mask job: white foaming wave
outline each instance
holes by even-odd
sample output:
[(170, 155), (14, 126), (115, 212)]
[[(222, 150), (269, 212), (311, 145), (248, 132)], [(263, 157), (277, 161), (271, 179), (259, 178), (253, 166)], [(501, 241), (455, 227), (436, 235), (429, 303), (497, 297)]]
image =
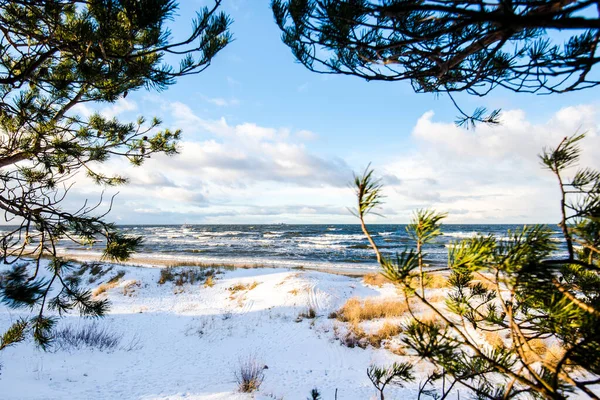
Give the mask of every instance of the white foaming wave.
[(443, 236), (449, 237), (460, 238), (471, 238), (476, 237), (479, 233), (480, 232), (473, 231), (463, 232), (465, 231), (460, 231), (458, 232), (445, 232), (444, 231)]
[(364, 236), (360, 234), (349, 234), (343, 235), (327, 234), (322, 235), (310, 237), (298, 237), (296, 240), (299, 242), (313, 243), (320, 244), (325, 244), (329, 243), (332, 244), (344, 242), (361, 241), (364, 239)]
[(383, 236), (390, 236), (396, 233), (394, 232), (382, 232), (378, 233), (378, 235)]
[(347, 247), (343, 245), (336, 244), (330, 243), (298, 243), (297, 246), (301, 248), (314, 249), (323, 249), (338, 250), (342, 250), (347, 249)]

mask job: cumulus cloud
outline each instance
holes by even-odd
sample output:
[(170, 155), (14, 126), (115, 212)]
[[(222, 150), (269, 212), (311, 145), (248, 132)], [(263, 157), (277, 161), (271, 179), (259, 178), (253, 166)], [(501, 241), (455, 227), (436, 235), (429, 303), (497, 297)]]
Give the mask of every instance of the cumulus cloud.
[[(118, 188), (120, 192), (112, 213), (121, 221), (130, 223), (164, 221), (167, 214), (178, 221), (215, 222), (250, 222), (257, 220), (268, 222), (271, 216), (275, 222), (283, 216), (288, 220), (310, 216), (312, 222), (348, 213), (343, 202), (344, 196), (351, 195), (346, 186), (352, 176), (352, 168), (341, 158), (320, 155), (308, 149), (305, 142), (316, 140), (317, 136), (306, 130), (263, 126), (250, 122), (231, 124), (224, 118), (211, 120), (199, 117), (185, 103), (172, 103), (166, 109), (170, 114), (169, 125), (184, 129), (184, 140), (179, 143), (179, 154), (173, 156), (157, 155), (146, 161), (141, 168), (132, 167), (124, 160), (113, 159), (101, 167), (104, 173), (125, 176), (129, 181), (128, 185)], [(101, 189), (78, 179), (79, 192), (91, 197)]]
[(564, 137), (579, 132), (587, 132), (581, 164), (600, 169), (600, 109), (593, 105), (581, 105), (561, 109), (545, 122), (533, 123), (522, 110), (510, 110), (503, 113), (501, 126), (480, 125), (474, 130), (463, 129), (450, 122), (436, 121), (433, 112), (427, 112), (419, 118), (411, 134), (416, 146), (409, 154), (379, 167), (383, 176), (395, 175), (402, 181), (402, 186), (387, 188), (392, 214), (405, 219), (413, 208), (433, 207), (455, 213), (449, 220), (455, 222), (550, 222), (556, 220), (558, 211), (557, 191), (555, 178), (541, 167), (538, 156), (544, 147), (555, 147)]
[[(180, 154), (173, 157), (159, 155), (149, 160), (140, 168), (133, 168), (122, 160), (113, 160), (102, 166), (104, 172), (126, 175), (131, 183), (121, 188), (110, 218), (126, 223), (269, 223), (277, 222), (320, 223), (356, 223), (355, 218), (346, 210), (356, 202), (348, 185), (354, 171), (360, 172), (370, 160), (385, 187), (386, 203), (379, 212), (387, 218), (371, 217), (371, 222), (390, 223), (407, 222), (415, 209), (431, 207), (450, 213), (448, 223), (527, 223), (556, 221), (558, 216), (558, 191), (554, 176), (542, 169), (537, 156), (545, 146), (556, 146), (565, 135), (587, 131), (581, 164), (600, 169), (600, 106), (582, 105), (560, 109), (546, 121), (533, 121), (531, 116), (520, 110), (508, 110), (502, 116), (502, 126), (479, 125), (475, 130), (462, 129), (447, 121), (439, 121), (432, 112), (425, 113), (417, 120), (411, 133), (412, 146), (401, 155), (383, 154), (377, 160), (362, 159), (353, 153), (352, 160), (359, 165), (350, 165), (333, 148), (317, 152), (320, 136), (305, 130), (260, 125), (252, 122), (232, 123), (226, 118), (211, 119), (203, 118), (183, 102), (164, 105), (168, 126), (184, 129), (184, 139), (180, 144)], [(101, 189), (79, 181), (75, 200), (97, 196)], [(136, 110), (131, 105), (121, 104), (120, 110)], [(120, 112), (115, 108), (105, 112)]]

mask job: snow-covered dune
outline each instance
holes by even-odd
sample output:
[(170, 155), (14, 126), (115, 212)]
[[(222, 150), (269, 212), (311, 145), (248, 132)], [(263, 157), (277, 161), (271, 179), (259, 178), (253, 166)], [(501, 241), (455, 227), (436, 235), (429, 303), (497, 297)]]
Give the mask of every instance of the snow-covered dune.
[[(365, 372), (369, 364), (386, 365), (404, 359), (382, 348), (349, 348), (341, 345), (334, 332), (341, 323), (327, 317), (351, 297), (396, 296), (389, 284), (381, 288), (367, 287), (361, 279), (313, 271), (289, 269), (235, 269), (217, 274), (212, 287), (200, 282), (178, 286), (172, 280), (159, 285), (160, 269), (117, 265), (111, 272), (96, 280), (87, 272), (80, 277), (90, 288), (95, 289), (117, 271), (125, 271), (119, 282), (98, 295), (111, 301), (110, 314), (94, 323), (120, 337), (120, 344), (111, 350), (61, 348), (43, 353), (29, 341), (1, 351), (0, 398), (5, 399), (278, 399), (307, 399), (312, 388), (318, 388), (324, 399), (333, 399), (337, 388), (337, 400), (373, 399), (376, 393)], [(241, 361), (250, 356), (266, 366), (264, 383), (255, 394), (239, 394), (235, 377)], [(385, 392), (390, 399), (416, 398), (417, 381), (404, 388), (390, 387)], [(23, 313), (0, 306), (0, 332)], [(60, 320), (58, 328), (86, 326), (94, 321), (71, 315)], [(310, 308), (315, 310), (317, 318), (298, 318)]]

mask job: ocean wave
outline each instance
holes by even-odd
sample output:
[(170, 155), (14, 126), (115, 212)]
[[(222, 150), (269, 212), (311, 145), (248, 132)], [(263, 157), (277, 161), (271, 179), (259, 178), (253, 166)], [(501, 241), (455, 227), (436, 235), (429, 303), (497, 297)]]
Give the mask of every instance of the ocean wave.
[(480, 232), (473, 231), (463, 232), (465, 231), (460, 231), (458, 232), (443, 232), (443, 236), (457, 238), (467, 239), (476, 237), (479, 233)]

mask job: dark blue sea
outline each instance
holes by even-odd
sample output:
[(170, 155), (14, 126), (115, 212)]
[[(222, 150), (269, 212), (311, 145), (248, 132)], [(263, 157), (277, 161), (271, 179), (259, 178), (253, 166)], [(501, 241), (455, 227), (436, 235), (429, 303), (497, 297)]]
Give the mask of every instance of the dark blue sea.
[[(345, 269), (377, 269), (375, 257), (358, 225), (221, 225), (121, 226), (123, 233), (142, 236), (145, 242), (135, 257), (147, 259), (218, 263), (224, 262), (238, 264)], [(506, 238), (508, 230), (522, 229), (522, 225), (443, 225), (444, 234), (426, 248), (426, 260), (432, 265), (446, 264), (448, 250), (452, 243), (481, 234), (494, 234), (498, 239)], [(405, 225), (371, 225), (370, 229), (376, 242), (384, 253), (395, 253), (412, 244), (407, 234)], [(85, 249), (68, 241), (61, 241), (60, 247), (67, 254), (100, 254), (102, 242)], [(556, 231), (556, 242), (562, 247), (559, 230), (553, 226)]]

